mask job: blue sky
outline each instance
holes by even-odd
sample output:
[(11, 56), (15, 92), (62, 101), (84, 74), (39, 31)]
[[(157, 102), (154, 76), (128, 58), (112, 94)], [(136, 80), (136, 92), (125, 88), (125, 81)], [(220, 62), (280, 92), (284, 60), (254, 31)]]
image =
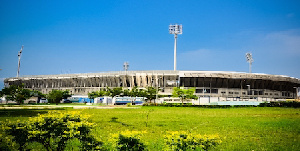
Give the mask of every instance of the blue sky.
[(253, 73), (260, 73), (284, 75), (300, 78), (300, 1), (282, 0), (219, 0), (190, 0), (186, 1), (178, 0), (169, 1), (165, 0), (134, 0), (106, 1), (102, 0), (92, 1), (76, 1), (32, 0), (26, 1), (0, 0), (0, 70), (0, 88), (2, 88), (4, 78), (16, 76), (18, 59), (17, 54), (23, 44), (24, 46), (21, 62), (20, 75), (37, 75), (75, 73), (87, 73), (122, 70), (122, 64), (127, 60), (130, 65), (129, 70), (173, 70), (173, 56), (174, 36), (168, 33), (169, 24), (178, 23), (183, 25), (183, 34), (178, 36), (177, 55), (177, 70), (199, 70), (248, 72), (248, 64), (245, 58), (245, 52), (252, 52), (254, 60), (252, 68)]

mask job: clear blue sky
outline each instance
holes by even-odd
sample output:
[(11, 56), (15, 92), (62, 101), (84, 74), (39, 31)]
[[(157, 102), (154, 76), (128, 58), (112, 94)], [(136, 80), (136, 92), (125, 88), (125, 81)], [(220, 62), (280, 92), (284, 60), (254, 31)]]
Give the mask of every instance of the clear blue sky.
[(74, 73), (85, 73), (122, 70), (122, 64), (127, 60), (130, 64), (129, 70), (173, 70), (173, 54), (174, 36), (168, 33), (168, 26), (172, 23), (178, 23), (183, 25), (183, 34), (178, 37), (177, 70), (203, 70), (248, 72), (248, 64), (245, 58), (245, 52), (252, 52), (254, 60), (252, 71), (258, 73), (285, 75), (300, 78), (300, 1), (284, 0), (222, 0), (218, 1), (212, 0), (190, 0), (186, 1), (180, 0), (153, 0), (149, 1), (143, 0), (118, 0), (77, 1), (31, 0), (27, 1), (21, 0), (0, 0), (0, 70), (0, 88), (2, 88), (4, 78), (16, 76), (18, 59), (17, 54), (23, 44), (24, 46), (21, 62), (20, 75), (36, 75)]

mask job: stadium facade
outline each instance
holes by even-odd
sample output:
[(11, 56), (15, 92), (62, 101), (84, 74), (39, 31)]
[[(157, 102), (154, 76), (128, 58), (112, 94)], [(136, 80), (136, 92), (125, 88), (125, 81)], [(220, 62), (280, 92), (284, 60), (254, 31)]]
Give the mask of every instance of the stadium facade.
[(25, 87), (29, 89), (38, 90), (44, 93), (49, 93), (52, 89), (69, 90), (72, 94), (79, 95), (87, 95), (87, 93), (108, 87), (118, 87), (131, 88), (136, 86), (141, 88), (145, 88), (149, 86), (155, 87), (160, 89), (159, 94), (166, 95), (171, 95), (173, 87), (180, 86), (180, 87), (189, 88), (191, 87), (196, 88), (196, 96), (201, 97), (218, 98), (218, 101), (229, 101), (253, 99), (254, 98), (259, 101), (267, 101), (289, 99), (297, 98), (297, 88), (300, 87), (300, 79), (287, 76), (264, 74), (218, 71), (178, 71), (166, 70), (158, 71), (154, 70), (152, 71), (121, 71), (117, 72), (95, 73), (71, 74), (47, 75), (42, 75), (28, 76), (8, 78), (4, 80), (5, 86), (24, 83)]

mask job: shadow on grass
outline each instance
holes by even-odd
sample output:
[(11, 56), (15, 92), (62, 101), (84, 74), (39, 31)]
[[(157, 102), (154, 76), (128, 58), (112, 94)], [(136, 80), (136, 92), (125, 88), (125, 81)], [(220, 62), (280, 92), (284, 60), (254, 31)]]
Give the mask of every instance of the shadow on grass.
[(110, 122), (119, 123), (124, 126), (128, 126), (126, 127), (130, 126), (132, 126), (125, 123), (118, 121), (117, 122), (118, 118), (117, 117), (113, 117), (112, 116), (111, 121), (108, 122)]
[(62, 108), (58, 108), (60, 109), (4, 109), (0, 110), (0, 117), (29, 117), (37, 116), (39, 114), (44, 114), (49, 112), (47, 111), (54, 110), (66, 110)]

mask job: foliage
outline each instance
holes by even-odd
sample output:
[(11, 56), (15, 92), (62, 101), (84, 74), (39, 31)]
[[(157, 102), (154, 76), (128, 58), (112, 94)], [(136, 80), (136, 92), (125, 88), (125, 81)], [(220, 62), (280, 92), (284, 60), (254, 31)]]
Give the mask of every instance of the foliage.
[(132, 103), (127, 103), (126, 105), (127, 107), (131, 107), (132, 105)]
[(24, 89), (24, 84), (20, 85), (12, 85), (8, 87), (3, 88), (0, 92), (1, 95), (5, 95), (6, 96), (6, 100), (10, 100), (15, 101), (19, 104), (23, 104), (24, 102), (24, 100), (29, 99), (32, 95), (31, 90), (27, 89)]
[(142, 89), (138, 89), (137, 97), (147, 97), (147, 95), (148, 95), (146, 90)]
[(48, 99), (50, 103), (57, 103), (55, 104), (61, 103), (59, 102), (63, 99), (66, 99), (71, 96), (69, 93), (69, 91), (67, 90), (61, 91), (63, 90), (57, 90), (53, 89), (47, 96), (47, 100)]
[(122, 96), (131, 96), (131, 91), (128, 89), (124, 89), (123, 92)]
[(136, 86), (132, 88), (130, 92), (130, 96), (133, 97), (137, 97), (138, 95), (138, 93), (139, 91), (137, 86)]
[(215, 135), (204, 135), (196, 134), (184, 131), (174, 131), (172, 132), (166, 132), (168, 133), (164, 136), (165, 148), (163, 149), (168, 150), (180, 150), (184, 151), (191, 150), (189, 151), (196, 150), (207, 150), (221, 143), (219, 136)]
[(145, 134), (147, 132), (143, 131), (132, 131), (126, 130), (119, 133), (113, 134), (110, 140), (109, 141), (111, 144), (112, 148), (123, 151), (141, 151), (146, 150), (146, 145), (141, 140), (141, 136)]
[(62, 92), (63, 96), (61, 97), (64, 99), (68, 99), (66, 98), (71, 97), (72, 93), (71, 95), (69, 90), (65, 90), (63, 91)]
[[(222, 139), (222, 143), (216, 146), (213, 150), (223, 150), (227, 151), (236, 150), (286, 150), (299, 150), (300, 146), (299, 132), (300, 126), (300, 108), (278, 107), (256, 107), (248, 106), (240, 107), (222, 106), (222, 108), (216, 105), (214, 106), (210, 105), (205, 107), (169, 107), (143, 106), (139, 109), (119, 109), (121, 108), (98, 110), (100, 109), (94, 109), (82, 110), (82, 114), (87, 115), (91, 115), (90, 120), (97, 125), (90, 133), (98, 139), (107, 142), (113, 134), (119, 131), (131, 130), (140, 131), (147, 131), (147, 133), (141, 137), (142, 142), (147, 145), (147, 150), (160, 151), (164, 149), (164, 139), (165, 131), (186, 131), (190, 130), (194, 133), (204, 135), (211, 135), (218, 134)], [(18, 119), (22, 121), (28, 120), (30, 116), (35, 116), (39, 111), (42, 115), (46, 110), (0, 110), (0, 121), (5, 121), (5, 119), (14, 120)], [(155, 110), (149, 114), (148, 127), (145, 126), (147, 112), (152, 109)], [(69, 143), (66, 149), (73, 150), (69, 146), (74, 143)], [(38, 146), (36, 150), (42, 150), (43, 148)], [(112, 121), (113, 117), (117, 118), (116, 122)], [(28, 148), (33, 145), (29, 144)], [(66, 109), (69, 111), (74, 109)]]
[(107, 87), (109, 96), (113, 97), (112, 98), (118, 95), (121, 95), (123, 92), (122, 87), (117, 87), (112, 89), (108, 88)]
[(46, 94), (44, 94), (41, 92), (37, 90), (34, 90), (31, 92), (32, 96), (41, 98), (45, 98), (46, 96)]
[(93, 91), (93, 92), (88, 93), (88, 98), (93, 99), (99, 97), (97, 91)]
[(128, 89), (124, 89), (121, 87), (118, 87), (114, 88), (107, 88), (107, 91), (103, 90), (97, 91), (95, 91), (88, 93), (89, 98), (93, 99), (97, 97), (105, 96), (105, 95), (113, 97), (118, 96), (122, 96), (139, 97), (147, 97), (150, 101), (154, 99), (155, 98), (158, 91), (153, 87), (148, 87), (146, 90), (142, 89), (138, 89), (138, 87), (134, 87), (130, 90)]
[(259, 104), (260, 107), (290, 107), (299, 108), (300, 106), (300, 102), (294, 101), (279, 101), (277, 102), (264, 102)]
[(156, 88), (152, 87), (147, 87), (146, 93), (147, 91), (147, 97), (150, 101), (150, 104), (152, 100), (156, 98), (156, 93), (157, 95), (158, 91)]
[(174, 98), (175, 97), (179, 97), (181, 100), (183, 104), (183, 102), (184, 100), (189, 99), (197, 99), (197, 97), (198, 96), (194, 95), (195, 91), (195, 88), (183, 89), (182, 89), (178, 87), (174, 87), (173, 90), (172, 94)]
[(29, 143), (33, 142), (37, 142), (43, 145), (46, 150), (64, 150), (69, 139), (70, 140), (76, 138), (81, 142), (81, 149), (86, 150), (96, 149), (96, 148), (100, 149), (102, 144), (101, 142), (96, 140), (90, 133), (93, 124), (88, 121), (88, 117), (83, 115), (78, 112), (57, 112), (53, 111), (43, 115), (38, 115), (38, 116), (22, 122), (18, 121), (7, 121), (1, 124), (1, 131), (4, 132), (6, 137), (12, 137), (12, 141), (18, 144), (18, 150), (24, 150)]
[(95, 91), (88, 93), (88, 97), (91, 99), (97, 98), (98, 97), (102, 97), (108, 94), (108, 95), (111, 93), (105, 90), (98, 90), (100, 91)]

